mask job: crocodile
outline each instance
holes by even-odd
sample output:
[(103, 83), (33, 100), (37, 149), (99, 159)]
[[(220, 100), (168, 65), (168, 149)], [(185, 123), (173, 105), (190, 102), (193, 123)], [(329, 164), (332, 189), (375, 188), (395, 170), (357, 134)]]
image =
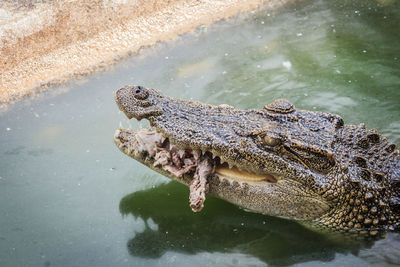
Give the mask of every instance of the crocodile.
[(190, 205), (194, 211), (200, 211), (203, 206), (205, 195), (209, 194), (249, 210), (268, 215), (297, 220), (316, 229), (374, 237), (382, 236), (388, 231), (398, 231), (400, 227), (400, 172), (399, 151), (396, 145), (373, 129), (367, 129), (364, 124), (347, 126), (339, 115), (324, 112), (301, 110), (285, 99), (278, 99), (259, 109), (241, 110), (225, 104), (217, 106), (169, 97), (154, 89), (136, 85), (128, 85), (116, 90), (115, 97), (118, 107), (129, 119), (148, 120), (151, 127), (137, 131), (119, 128), (114, 135), (114, 141), (122, 152), (161, 174), (190, 187)]

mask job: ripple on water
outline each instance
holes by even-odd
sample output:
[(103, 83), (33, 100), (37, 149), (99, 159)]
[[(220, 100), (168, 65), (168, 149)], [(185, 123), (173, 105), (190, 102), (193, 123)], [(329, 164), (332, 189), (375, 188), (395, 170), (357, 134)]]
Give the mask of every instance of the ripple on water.
[(316, 108), (314, 109), (321, 109), (334, 113), (339, 113), (351, 107), (357, 106), (358, 103), (353, 99), (349, 97), (345, 96), (342, 96), (335, 92), (318, 92), (314, 94), (307, 98), (307, 102), (308, 104), (313, 106), (313, 110), (315, 106)]
[(395, 122), (391, 122), (388, 127), (382, 130), (382, 134), (383, 134), (393, 141), (398, 144), (400, 144), (400, 121), (393, 121)]

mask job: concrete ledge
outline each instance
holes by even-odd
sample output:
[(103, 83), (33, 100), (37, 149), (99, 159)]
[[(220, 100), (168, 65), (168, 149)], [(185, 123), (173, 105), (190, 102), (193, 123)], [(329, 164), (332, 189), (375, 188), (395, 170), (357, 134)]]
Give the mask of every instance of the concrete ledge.
[(261, 7), (277, 8), (289, 0), (223, 0), (219, 1), (207, 0), (77, 0), (41, 1), (16, 1), (9, 0), (0, 4), (0, 105), (43, 90), (52, 85), (63, 83), (72, 78), (89, 74), (111, 65), (123, 58), (136, 52), (142, 47), (150, 46), (159, 41), (170, 40), (199, 26), (232, 16), (240, 12), (252, 10)]

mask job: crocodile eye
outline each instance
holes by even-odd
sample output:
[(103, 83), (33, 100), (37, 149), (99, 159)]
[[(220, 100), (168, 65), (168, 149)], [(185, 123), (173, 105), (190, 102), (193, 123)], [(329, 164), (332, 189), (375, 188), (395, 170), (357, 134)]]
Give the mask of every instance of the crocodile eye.
[(145, 87), (139, 86), (134, 86), (136, 87), (132, 88), (133, 92), (135, 98), (141, 100), (145, 100), (148, 96), (149, 94)]
[(265, 136), (263, 139), (264, 143), (269, 146), (274, 147), (280, 144), (281, 144), (281, 140), (278, 138), (273, 137), (269, 136)]

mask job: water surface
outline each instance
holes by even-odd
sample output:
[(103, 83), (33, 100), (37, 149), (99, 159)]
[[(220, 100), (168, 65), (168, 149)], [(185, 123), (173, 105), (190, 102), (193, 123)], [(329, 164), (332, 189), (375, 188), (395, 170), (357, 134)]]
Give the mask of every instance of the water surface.
[(114, 103), (113, 92), (124, 84), (140, 84), (158, 89), (169, 95), (214, 104), (226, 103), (241, 108), (259, 108), (277, 98), (286, 97), (299, 108), (337, 113), (348, 123), (357, 124), (363, 122), (370, 128), (375, 128), (400, 145), (400, 88), (399, 43), (400, 7), (397, 1), (320, 1), (301, 1), (276, 11), (260, 11), (202, 28), (194, 34), (183, 36), (180, 40), (144, 50), (132, 58), (123, 62), (110, 71), (89, 77), (16, 104), (0, 117), (0, 266), (177, 266), (226, 266), (301, 265), (312, 266), (375, 265), (384, 266), (400, 264), (400, 235), (390, 233), (387, 238), (374, 243), (357, 246), (334, 243), (292, 221), (250, 213), (223, 201), (208, 196), (202, 213), (193, 214), (188, 205), (188, 189), (157, 174), (122, 154), (113, 143), (113, 132), (120, 124), (137, 128), (137, 122), (127, 122)]

